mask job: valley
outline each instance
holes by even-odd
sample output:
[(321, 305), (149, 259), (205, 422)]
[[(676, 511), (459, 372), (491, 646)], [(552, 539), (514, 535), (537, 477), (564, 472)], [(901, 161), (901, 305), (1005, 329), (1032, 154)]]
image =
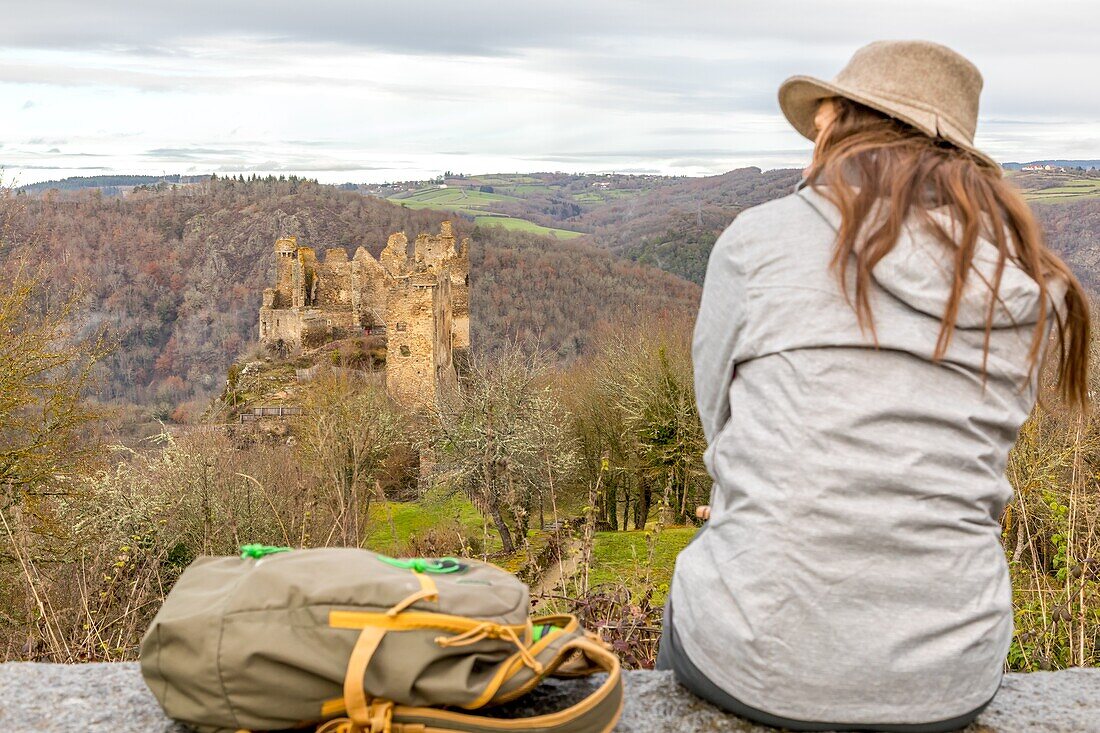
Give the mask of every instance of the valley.
[[(288, 546), (357, 545), (394, 555), (483, 557), (517, 574), (534, 588), (539, 611), (576, 613), (607, 640), (629, 666), (651, 666), (675, 557), (698, 531), (693, 509), (708, 500), (711, 482), (701, 458), (705, 444), (696, 410), (690, 339), (707, 259), (717, 236), (743, 210), (791, 192), (800, 172), (747, 168), (705, 178), (547, 174), (460, 176), (402, 184), (327, 186), (306, 179), (257, 176), (176, 181), (107, 177), (44, 190), (7, 191), (0, 209), (5, 236), (0, 263), (15, 275), (14, 293), (34, 293), (17, 316), (33, 327), (42, 313), (65, 317), (73, 367), (58, 379), (73, 390), (46, 405), (81, 404), (53, 418), (10, 425), (6, 434), (27, 444), (21, 469), (18, 551), (49, 572), (29, 582), (61, 612), (41, 614), (23, 591), (21, 569), (0, 557), (0, 596), (13, 610), (0, 638), (7, 658), (130, 660), (152, 612), (184, 566), (200, 554), (232, 554), (238, 545), (256, 542)], [(1043, 630), (1065, 590), (1057, 558), (1067, 545), (1068, 506), (1095, 511), (1081, 496), (1095, 481), (1076, 471), (1076, 454), (1096, 459), (1095, 425), (1080, 442), (1065, 414), (1037, 410), (1021, 432), (1008, 469), (1018, 493), (1003, 520), (1004, 543), (1016, 575), (1019, 636), (1008, 659), (1012, 669), (1052, 668), (1096, 653), (1068, 650), (1065, 634)], [(368, 311), (400, 306), (403, 297), (376, 304), (360, 276), (385, 270), (392, 290), (437, 254), (437, 242), (468, 239), (469, 354), (455, 361), (460, 388), (450, 397), (433, 401), (427, 387), (405, 406), (378, 386), (386, 361), (411, 355), (380, 347)], [(1100, 203), (1093, 173), (1015, 170), (1009, 174), (1030, 199), (1051, 243), (1090, 288), (1100, 287)], [(332, 341), (306, 349), (280, 348), (285, 319), (319, 303), (330, 322)], [(270, 331), (267, 346), (258, 343), (262, 304)], [(1091, 593), (1096, 581), (1082, 568), (1079, 583)], [(415, 320), (393, 317), (395, 333)], [(292, 408), (257, 416), (263, 405)]]

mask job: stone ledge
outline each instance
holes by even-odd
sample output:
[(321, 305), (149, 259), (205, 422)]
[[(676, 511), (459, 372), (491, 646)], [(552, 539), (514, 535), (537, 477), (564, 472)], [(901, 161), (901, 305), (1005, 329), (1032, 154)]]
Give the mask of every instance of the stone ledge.
[[(167, 719), (145, 686), (136, 663), (69, 665), (9, 663), (0, 665), (0, 731), (7, 733), (75, 732), (84, 733), (186, 733), (187, 729)], [(1100, 733), (1100, 668), (1007, 675), (997, 697), (966, 733)], [(722, 712), (681, 689), (667, 672), (630, 671), (625, 674), (627, 702), (618, 731), (625, 733), (653, 733), (698, 731), (732, 733), (766, 733), (775, 729), (757, 726)], [(590, 681), (550, 681), (539, 694), (514, 705), (514, 714), (523, 715), (555, 708), (586, 690)]]

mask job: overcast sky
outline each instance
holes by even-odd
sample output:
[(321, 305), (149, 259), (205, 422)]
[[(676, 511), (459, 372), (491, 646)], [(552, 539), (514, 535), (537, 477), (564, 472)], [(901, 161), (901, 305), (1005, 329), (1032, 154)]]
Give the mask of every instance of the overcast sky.
[(1001, 162), (1052, 158), (1100, 158), (1100, 3), (1095, 0), (901, 0), (675, 0), (418, 0), (411, 2), (365, 0), (41, 0), (5, 3), (0, 29), (0, 157), (5, 184), (104, 173), (298, 173), (329, 182), (419, 179), (443, 172), (610, 171), (707, 175), (751, 164), (766, 168), (803, 166), (810, 146), (787, 125), (777, 107), (775, 90), (783, 79), (798, 72), (831, 78), (858, 46), (879, 38), (923, 38), (949, 44), (973, 60), (986, 77), (977, 142)]

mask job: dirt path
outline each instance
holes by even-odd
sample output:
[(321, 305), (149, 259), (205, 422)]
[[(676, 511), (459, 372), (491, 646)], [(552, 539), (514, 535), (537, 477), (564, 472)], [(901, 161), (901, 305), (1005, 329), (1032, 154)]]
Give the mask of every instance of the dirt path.
[(582, 559), (581, 552), (583, 543), (580, 538), (570, 538), (564, 549), (564, 557), (558, 562), (552, 564), (548, 570), (530, 590), (531, 596), (537, 599), (545, 596), (561, 594), (563, 590), (563, 585), (577, 573)]

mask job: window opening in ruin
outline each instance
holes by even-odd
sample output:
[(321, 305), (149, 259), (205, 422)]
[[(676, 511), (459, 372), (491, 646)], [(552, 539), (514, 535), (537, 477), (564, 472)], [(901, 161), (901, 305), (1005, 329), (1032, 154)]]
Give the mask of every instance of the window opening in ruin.
[(400, 345), (400, 351), (401, 355), (406, 357), (412, 355), (409, 346), (405, 345)]
[(407, 324), (404, 322), (398, 322), (396, 325), (396, 330), (400, 332), (401, 331), (406, 331), (407, 329)]

